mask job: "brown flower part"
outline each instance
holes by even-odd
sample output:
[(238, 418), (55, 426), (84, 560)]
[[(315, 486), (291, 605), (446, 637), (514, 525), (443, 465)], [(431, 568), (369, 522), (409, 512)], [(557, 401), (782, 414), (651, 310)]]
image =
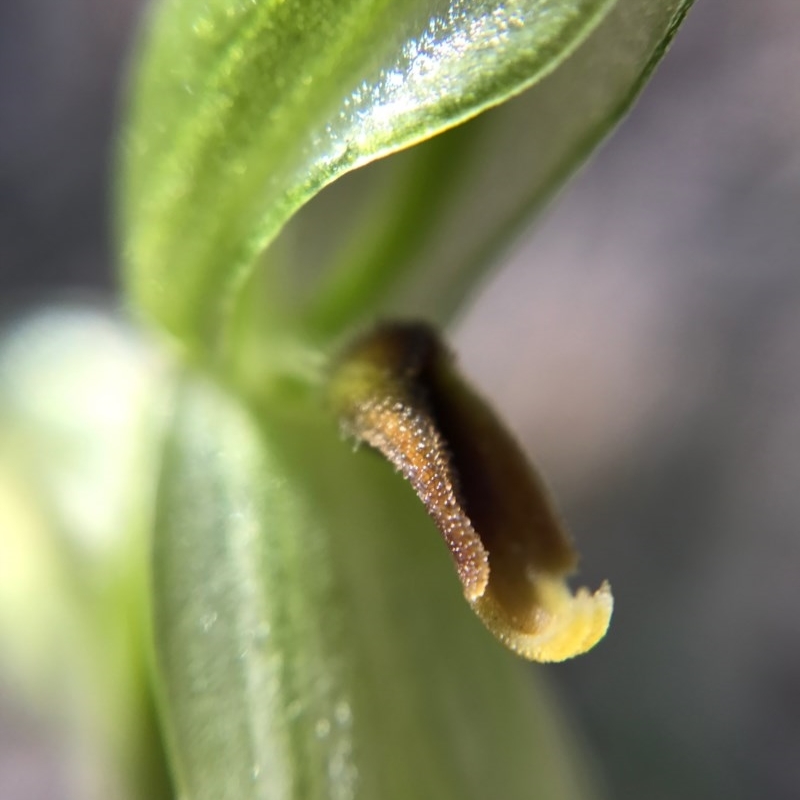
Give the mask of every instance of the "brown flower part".
[(345, 433), (381, 452), (412, 485), (449, 546), (467, 600), (489, 630), (516, 653), (537, 661), (559, 661), (589, 650), (606, 632), (614, 603), (607, 583), (592, 595), (583, 587), (573, 596), (564, 580), (578, 562), (576, 553), (549, 500), (548, 494), (517, 444), (486, 404), (470, 390), (454, 368), (452, 356), (431, 327), (422, 323), (386, 323), (356, 340), (336, 363), (330, 382), (330, 396)]

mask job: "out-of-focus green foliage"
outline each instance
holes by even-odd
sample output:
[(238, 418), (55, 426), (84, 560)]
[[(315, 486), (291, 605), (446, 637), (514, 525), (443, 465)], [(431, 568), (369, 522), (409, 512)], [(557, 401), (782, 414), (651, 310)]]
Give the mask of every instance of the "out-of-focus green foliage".
[(93, 308), (65, 307), (49, 309), (6, 330), (0, 350), (0, 671), (28, 702), (72, 732), (72, 764), (88, 783), (104, 786), (110, 797), (166, 797), (163, 759), (152, 699), (147, 564), (160, 424), (164, 398), (158, 386), (163, 363), (130, 327)]

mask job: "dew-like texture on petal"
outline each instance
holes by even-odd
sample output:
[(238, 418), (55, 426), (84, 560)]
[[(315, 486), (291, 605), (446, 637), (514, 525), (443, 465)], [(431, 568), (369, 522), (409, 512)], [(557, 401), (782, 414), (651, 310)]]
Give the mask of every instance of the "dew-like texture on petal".
[(123, 152), (122, 234), (129, 289), (137, 304), (155, 321), (184, 340), (209, 346), (257, 257), (295, 211), (333, 179), (360, 165), (430, 137), (521, 91), (556, 67), (594, 27), (613, 4), (612, 0), (507, 0), (289, 0), (266, 2), (215, 0), (167, 0), (158, 7), (144, 44), (142, 68), (137, 76)]

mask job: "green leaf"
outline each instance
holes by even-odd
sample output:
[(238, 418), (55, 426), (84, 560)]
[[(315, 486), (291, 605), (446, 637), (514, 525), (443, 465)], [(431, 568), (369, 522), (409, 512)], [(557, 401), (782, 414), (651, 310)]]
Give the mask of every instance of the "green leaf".
[(485, 631), (466, 605), (443, 543), (412, 492), (371, 452), (352, 453), (329, 422), (317, 420), (313, 410), (269, 414), (271, 422), (260, 424), (234, 401), (204, 381), (186, 377), (178, 394), (163, 460), (154, 560), (157, 639), (173, 762), (181, 795), (194, 800), (273, 798), (393, 800), (427, 798), (462, 800), (587, 797), (586, 778), (576, 758), (576, 749), (528, 670)]
[(563, 60), (603, 17), (613, 0), (511, 0), (502, 4), (485, 0), (236, 0), (166, 0), (154, 18), (135, 92), (125, 149), (122, 230), (130, 291), (140, 308), (189, 344), (214, 345), (242, 283), (262, 249), (275, 237), (289, 216), (325, 185), (347, 171), (455, 125), (536, 82)]

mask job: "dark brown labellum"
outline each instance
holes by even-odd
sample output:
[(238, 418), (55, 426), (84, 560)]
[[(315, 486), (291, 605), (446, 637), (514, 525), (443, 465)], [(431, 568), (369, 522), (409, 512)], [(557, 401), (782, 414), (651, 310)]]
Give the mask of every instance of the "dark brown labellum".
[(330, 396), (345, 433), (381, 452), (412, 485), (449, 546), (466, 598), (486, 626), (511, 649), (535, 661), (558, 661), (587, 651), (605, 634), (614, 604), (607, 583), (593, 594), (582, 588), (573, 596), (564, 580), (577, 563), (577, 555), (553, 508), (547, 492), (517, 443), (484, 401), (471, 390), (457, 372), (450, 353), (430, 326), (422, 323), (386, 323), (357, 339), (335, 364), (330, 383)]

